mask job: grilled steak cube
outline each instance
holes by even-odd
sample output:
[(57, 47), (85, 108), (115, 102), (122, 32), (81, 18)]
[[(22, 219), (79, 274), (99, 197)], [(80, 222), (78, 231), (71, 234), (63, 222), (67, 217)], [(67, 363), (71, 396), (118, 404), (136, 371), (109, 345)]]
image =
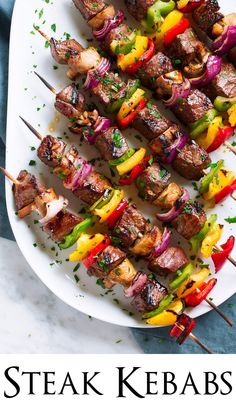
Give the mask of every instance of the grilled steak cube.
[(127, 8), (129, 12), (136, 20), (141, 21), (146, 16), (148, 8), (150, 7), (154, 4), (156, 0), (125, 0), (125, 3)]
[[(102, 49), (106, 51), (109, 55), (113, 53), (111, 47), (112, 42), (118, 42), (122, 43), (122, 40), (127, 41), (132, 32), (132, 29), (126, 24), (122, 24), (120, 25), (110, 30), (110, 31), (106, 36), (101, 45)], [(118, 52), (120, 50), (117, 50), (117, 54)]]
[(115, 226), (113, 232), (114, 237), (118, 238), (124, 247), (130, 247), (136, 241), (140, 234), (144, 234), (146, 230), (148, 230), (149, 226), (145, 218), (137, 208), (136, 205), (132, 204), (127, 206)]
[(13, 190), (15, 202), (17, 210), (19, 210), (32, 203), (37, 195), (39, 195), (44, 192), (45, 192), (45, 188), (35, 176), (31, 174), (24, 170), (21, 170), (17, 178), (18, 184), (13, 184), (12, 188)]
[(168, 293), (167, 289), (161, 284), (157, 281), (148, 279), (146, 283), (142, 289), (140, 293), (138, 293), (132, 301), (132, 303), (140, 313), (141, 312), (151, 311), (157, 308), (160, 303), (160, 302)]
[(218, 96), (223, 96), (229, 98), (235, 97), (236, 95), (236, 70), (234, 66), (230, 63), (223, 63), (219, 74), (215, 76), (214, 80), (205, 88), (204, 87), (204, 92), (205, 92), (207, 96), (209, 96), (211, 100), (213, 100)]
[(161, 276), (165, 276), (171, 273), (174, 273), (188, 262), (188, 259), (185, 253), (182, 248), (178, 247), (169, 247), (158, 257), (154, 258), (149, 262), (149, 266), (148, 266), (150, 270)]
[(83, 221), (83, 219), (82, 218), (71, 213), (70, 212), (61, 210), (57, 215), (50, 220), (45, 226), (44, 224), (43, 230), (51, 235), (52, 239), (55, 241), (62, 241), (66, 235), (70, 233), (76, 225)]
[(143, 135), (146, 139), (151, 140), (155, 138), (167, 130), (171, 124), (171, 122), (159, 113), (158, 107), (150, 102), (148, 102), (146, 106), (137, 114), (133, 122), (134, 128)]
[(118, 158), (124, 154), (127, 150), (129, 147), (127, 143), (126, 139), (119, 130), (119, 129), (115, 127), (111, 127), (104, 131), (105, 132), (100, 133), (96, 139), (95, 144), (96, 147), (99, 151), (103, 159), (108, 160), (110, 160)]
[(213, 25), (224, 16), (219, 12), (220, 8), (220, 7), (217, 0), (205, 0), (205, 2), (193, 12), (193, 18), (199, 28), (205, 32), (209, 34), (210, 34), (210, 30)]
[(230, 50), (228, 55), (229, 59), (233, 64), (236, 68), (236, 46), (234, 47)]
[[(194, 32), (190, 27), (183, 33), (176, 36), (170, 47), (168, 51), (169, 56), (174, 60), (172, 61), (180, 60), (181, 66), (189, 65), (193, 65), (196, 63), (202, 62), (205, 56), (208, 52), (208, 50), (202, 42), (198, 38)], [(192, 77), (200, 75), (199, 71), (198, 73), (194, 73)]]
[(118, 75), (114, 73), (110, 72), (109, 72), (102, 78), (101, 78), (99, 83), (93, 90), (94, 95), (98, 97), (101, 103), (106, 105), (120, 98), (125, 97), (126, 93), (126, 85)]
[(180, 197), (182, 193), (182, 190), (176, 183), (172, 182), (165, 188), (154, 202), (154, 204), (162, 208), (168, 209), (168, 210), (172, 208)]
[(188, 240), (190, 239), (199, 232), (205, 223), (207, 218), (205, 212), (197, 201), (188, 201), (184, 207), (181, 212), (172, 222), (173, 227), (177, 230), (178, 233)]
[(141, 68), (138, 70), (137, 74), (143, 85), (154, 90), (158, 87), (158, 79), (160, 76), (170, 72), (174, 70), (173, 66), (169, 57), (161, 52), (158, 52), (147, 62), (143, 64)]
[(56, 39), (52, 38), (51, 37), (50, 42), (51, 54), (55, 61), (60, 64), (67, 64), (68, 62), (68, 57), (77, 55), (78, 54), (82, 51), (83, 51), (83, 47), (75, 40), (74, 39), (70, 39), (65, 41), (57, 41)]
[(94, 171), (92, 171), (86, 178), (82, 187), (78, 187), (73, 193), (84, 202), (91, 206), (94, 203), (102, 196), (106, 188), (111, 187), (109, 180), (102, 175)]
[(76, 8), (78, 8), (84, 19), (89, 20), (93, 17), (97, 15), (99, 12), (103, 10), (106, 4), (101, 0), (97, 0), (94, 2), (90, 0), (73, 0), (74, 4), (75, 4)]
[(139, 191), (139, 195), (144, 199), (153, 202), (163, 190), (170, 182), (171, 175), (166, 169), (161, 166), (156, 162), (146, 168), (139, 176), (136, 181), (136, 185)]
[(203, 170), (210, 164), (211, 160), (209, 156), (205, 150), (199, 147), (199, 146), (196, 142), (192, 141), (192, 142), (186, 145), (177, 155), (173, 163), (173, 168), (182, 176), (189, 180), (198, 180), (204, 175)]
[(59, 165), (63, 156), (65, 151), (66, 145), (63, 141), (56, 138), (50, 135), (47, 135), (41, 142), (39, 148), (38, 146), (37, 155), (42, 162), (50, 167), (55, 167)]
[(202, 92), (197, 89), (192, 90), (186, 99), (180, 99), (177, 104), (177, 105), (173, 107), (173, 111), (180, 121), (188, 125), (188, 124), (200, 119), (204, 116), (206, 112), (213, 108), (213, 105), (209, 98)]
[(56, 96), (55, 106), (56, 110), (63, 114), (65, 116), (70, 119), (75, 117), (79, 117), (84, 110), (85, 106), (85, 100), (84, 96), (80, 93), (75, 83), (72, 83), (59, 92)]
[(169, 153), (170, 152), (170, 148), (176, 140), (180, 137), (182, 133), (180, 130), (178, 125), (174, 124), (168, 128), (168, 129), (157, 137), (150, 141), (149, 144), (150, 149), (156, 154), (159, 160), (165, 162), (166, 157)]
[(109, 272), (113, 270), (115, 268), (126, 258), (126, 254), (118, 248), (111, 245), (110, 245), (104, 249), (99, 255), (94, 263), (90, 266), (88, 270), (88, 274), (91, 276), (95, 276), (99, 278), (106, 278)]

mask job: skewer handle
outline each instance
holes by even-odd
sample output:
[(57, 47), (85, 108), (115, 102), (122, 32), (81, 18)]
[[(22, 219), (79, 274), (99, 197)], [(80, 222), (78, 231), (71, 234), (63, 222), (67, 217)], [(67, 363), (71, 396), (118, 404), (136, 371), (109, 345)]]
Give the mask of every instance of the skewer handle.
[(232, 328), (233, 324), (232, 320), (231, 320), (224, 314), (222, 310), (217, 307), (214, 303), (207, 298), (205, 298), (205, 301), (220, 315)]
[(192, 333), (190, 333), (189, 336), (193, 341), (197, 344), (205, 351), (209, 354), (215, 354), (203, 343)]

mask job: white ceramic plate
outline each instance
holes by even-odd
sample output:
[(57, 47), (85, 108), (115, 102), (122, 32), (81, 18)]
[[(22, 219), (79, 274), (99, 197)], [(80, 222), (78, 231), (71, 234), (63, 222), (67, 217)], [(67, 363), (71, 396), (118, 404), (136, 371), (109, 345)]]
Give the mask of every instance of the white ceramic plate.
[[(36, 152), (31, 150), (31, 146), (37, 147), (38, 141), (26, 128), (20, 120), (19, 115), (23, 116), (43, 134), (49, 133), (49, 125), (54, 128), (55, 135), (62, 136), (67, 131), (65, 119), (56, 119), (53, 107), (53, 97), (32, 72), (36, 70), (54, 86), (58, 89), (70, 83), (65, 75), (66, 67), (62, 66), (55, 70), (55, 63), (52, 59), (49, 50), (44, 47), (44, 40), (37, 34), (32, 34), (33, 24), (39, 25), (47, 34), (61, 39), (66, 31), (79, 40), (85, 47), (88, 43), (86, 39), (92, 39), (90, 31), (86, 26), (80, 14), (73, 5), (71, 0), (50, 1), (34, 0), (16, 0), (12, 23), (9, 70), (9, 83), (6, 166), (11, 173), (16, 176), (20, 169), (26, 169), (37, 175), (41, 174), (42, 181), (49, 186), (54, 186), (58, 192), (66, 195), (70, 201), (72, 210), (78, 212), (83, 205), (68, 192), (62, 186), (49, 172), (36, 157)], [(66, 255), (52, 249), (54, 245), (42, 232), (32, 216), (28, 220), (21, 221), (16, 217), (11, 187), (8, 183), (6, 189), (7, 208), (12, 228), (18, 244), (27, 261), (38, 276), (55, 294), (68, 304), (82, 312), (102, 320), (116, 324), (133, 327), (145, 327), (138, 314), (129, 314), (134, 312), (132, 307), (122, 294), (122, 289), (118, 287), (107, 293), (96, 284), (96, 279), (88, 277), (82, 267), (78, 270), (73, 272), (74, 265), (65, 261)], [(218, 283), (212, 294), (215, 303), (220, 304), (236, 292), (236, 270), (229, 261), (218, 276)], [(225, 224), (223, 240), (233, 233), (235, 227), (226, 223), (223, 218), (236, 215), (235, 202), (230, 198), (214, 210), (218, 215), (218, 221)], [(136, 192), (135, 189), (126, 192), (154, 222), (155, 209), (136, 197)], [(213, 157), (214, 161), (224, 157), (226, 165), (235, 170), (235, 155), (224, 149), (220, 149)], [(98, 156), (96, 150), (85, 144), (80, 148), (81, 154), (90, 159)], [(209, 307), (203, 304), (190, 312), (195, 317), (209, 311)], [(234, 9), (233, 0), (225, 2), (221, 1), (223, 12), (229, 12)], [(129, 131), (125, 134), (137, 148), (141, 143), (134, 137), (135, 131)], [(173, 179), (189, 188), (195, 194), (190, 184), (173, 173)], [(69, 135), (68, 143), (78, 142), (78, 137)], [(137, 270), (144, 267), (144, 263), (140, 261), (134, 263)], [(100, 169), (110, 177), (109, 169), (103, 164)], [(36, 160), (36, 166), (28, 166), (31, 159)], [(187, 247), (183, 240), (177, 237), (175, 243), (179, 240), (181, 244)], [(123, 7), (120, 1), (115, 0), (114, 5)], [(50, 28), (56, 23), (56, 34)], [(80, 278), (80, 282), (75, 283), (75, 274)]]

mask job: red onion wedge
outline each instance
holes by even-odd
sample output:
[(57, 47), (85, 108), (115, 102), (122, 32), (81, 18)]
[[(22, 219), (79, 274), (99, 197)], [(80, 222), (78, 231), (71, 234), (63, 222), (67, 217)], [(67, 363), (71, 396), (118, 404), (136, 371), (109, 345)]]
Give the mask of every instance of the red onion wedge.
[(230, 25), (221, 36), (212, 43), (212, 49), (220, 56), (225, 54), (232, 48), (236, 45), (236, 26), (234, 25)]
[(130, 286), (124, 290), (124, 293), (125, 297), (130, 298), (136, 296), (142, 289), (146, 283), (148, 279), (147, 275), (144, 273), (140, 271), (136, 274), (136, 275), (132, 282)]
[(75, 164), (76, 170), (70, 175), (67, 178), (64, 182), (64, 186), (68, 189), (72, 190), (73, 191), (79, 186), (81, 186), (88, 175), (92, 170), (92, 166), (88, 162), (83, 159), (78, 157)]
[[(176, 133), (176, 138), (173, 144), (168, 148), (167, 149), (165, 154), (162, 158), (162, 162), (167, 164), (171, 164), (174, 160), (177, 155), (178, 151), (179, 150), (183, 149), (189, 139), (188, 134), (184, 131), (179, 131), (177, 132)], [(168, 150), (168, 154), (167, 152)]]
[(46, 204), (46, 214), (40, 221), (39, 219), (40, 224), (44, 225), (46, 224), (60, 212), (63, 208), (67, 207), (68, 203), (68, 200), (62, 196), (59, 196), (59, 198), (51, 201)]
[(169, 245), (171, 238), (171, 230), (166, 228), (165, 228), (161, 239), (154, 247), (149, 257), (148, 256), (148, 260), (152, 258), (157, 257), (163, 253)]
[(178, 84), (174, 84), (172, 88), (172, 95), (168, 100), (164, 100), (162, 101), (166, 104), (165, 105), (170, 107), (176, 105), (174, 104), (178, 103), (178, 99), (185, 99), (189, 95), (191, 87), (190, 81), (187, 79), (185, 79), (183, 83)]
[(124, 18), (124, 12), (121, 10), (119, 10), (116, 16), (111, 19), (105, 20), (105, 22), (101, 30), (93, 31), (93, 34), (96, 38), (99, 41), (103, 40), (111, 30), (117, 27), (123, 22)]
[(97, 136), (102, 132), (106, 130), (111, 126), (111, 122), (108, 118), (102, 117), (100, 117), (98, 122), (95, 124), (95, 128), (93, 130), (89, 129), (84, 131), (83, 134), (84, 138), (91, 144), (93, 144), (95, 141)]
[(163, 222), (169, 222), (176, 218), (183, 208), (185, 204), (190, 198), (188, 191), (184, 188), (183, 189), (183, 193), (182, 195), (177, 202), (177, 207), (176, 205), (171, 208), (168, 212), (164, 213), (160, 213), (156, 214), (157, 219)]
[(89, 90), (95, 88), (99, 83), (100, 82), (99, 78), (106, 76), (105, 75), (109, 70), (111, 65), (108, 59), (102, 57), (100, 61), (98, 66), (93, 70), (89, 70), (87, 73), (87, 76), (84, 84), (83, 87), (84, 90)]
[(211, 82), (220, 71), (221, 70), (222, 60), (220, 57), (214, 55), (210, 55), (206, 64), (206, 69), (203, 75), (197, 78), (194, 78), (190, 79), (192, 86), (205, 86)]

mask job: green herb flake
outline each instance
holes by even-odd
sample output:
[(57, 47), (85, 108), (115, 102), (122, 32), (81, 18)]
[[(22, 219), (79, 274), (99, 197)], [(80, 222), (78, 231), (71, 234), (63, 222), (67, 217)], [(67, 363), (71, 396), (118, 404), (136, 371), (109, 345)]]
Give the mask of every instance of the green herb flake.
[(51, 25), (51, 30), (54, 32), (56, 32), (56, 24), (55, 23)]
[(29, 162), (29, 166), (35, 166), (36, 165), (36, 161), (34, 160), (30, 160)]
[(236, 223), (236, 215), (235, 217), (231, 217), (225, 218), (225, 221), (229, 223)]
[(80, 267), (80, 263), (79, 263), (74, 267), (73, 272), (76, 272)]

